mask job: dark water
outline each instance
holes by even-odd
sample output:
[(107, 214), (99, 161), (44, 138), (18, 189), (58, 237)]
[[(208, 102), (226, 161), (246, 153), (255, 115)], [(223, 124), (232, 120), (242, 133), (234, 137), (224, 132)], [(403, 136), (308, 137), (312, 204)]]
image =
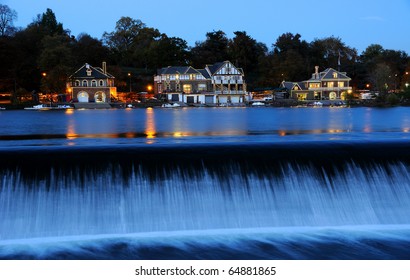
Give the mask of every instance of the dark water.
[(0, 111), (0, 258), (5, 259), (410, 259), (410, 165), (410, 108), (381, 109), (317, 108), (276, 109), (272, 108), (194, 108), (188, 109), (99, 110), (55, 112)]

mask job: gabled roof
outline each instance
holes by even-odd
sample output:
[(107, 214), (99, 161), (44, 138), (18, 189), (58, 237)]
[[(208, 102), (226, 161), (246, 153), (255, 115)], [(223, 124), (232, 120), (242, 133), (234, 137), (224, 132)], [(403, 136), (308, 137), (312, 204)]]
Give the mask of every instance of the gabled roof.
[(281, 85), (285, 88), (290, 91), (290, 90), (294, 90), (295, 86), (298, 86), (299, 89), (297, 90), (304, 90), (308, 89), (306, 87), (306, 83), (304, 82), (289, 82), (283, 81)]
[(229, 63), (230, 64), (243, 75), (244, 75), (244, 72), (242, 68), (238, 68), (235, 66), (229, 61), (226, 61), (222, 62), (218, 62), (212, 65), (206, 65), (205, 69), (209, 72), (210, 76), (215, 75), (224, 65)]
[[(104, 73), (104, 72), (101, 68), (92, 66), (87, 63), (85, 63), (82, 67), (78, 69), (75, 73), (70, 76), (70, 78), (86, 78), (105, 79), (109, 78), (111, 79), (115, 78), (115, 77), (108, 73)], [(92, 74), (88, 75), (88, 73), (89, 72)]]
[(299, 86), (300, 90), (307, 90), (306, 83), (307, 82), (298, 82), (297, 85)]
[[(319, 77), (315, 77), (317, 76), (314, 74), (313, 74), (311, 79), (307, 80), (310, 82), (318, 82), (324, 80), (352, 80), (346, 74), (346, 72), (340, 72), (332, 68), (327, 68), (327, 69), (319, 73)], [(337, 73), (337, 78), (334, 78), (332, 74)]]
[(186, 74), (200, 74), (200, 72), (192, 67), (190, 66), (169, 66), (157, 70), (158, 75), (167, 75)]
[(346, 79), (351, 80), (351, 78), (347, 77), (346, 73), (344, 72), (340, 72), (332, 68), (329, 68), (319, 74), (321, 74), (321, 79), (324, 80), (331, 79), (329, 80), (334, 80), (333, 73), (337, 73), (337, 79)]
[(169, 67), (162, 68), (158, 70), (158, 74), (160, 75), (173, 74), (184, 74), (188, 69), (188, 67), (186, 66), (167, 66)]
[(211, 77), (207, 70), (205, 69), (200, 69), (198, 70), (205, 78), (206, 79), (210, 79)]
[(206, 65), (206, 69), (207, 69), (210, 75), (214, 75), (227, 61), (223, 62), (218, 62), (212, 65)]

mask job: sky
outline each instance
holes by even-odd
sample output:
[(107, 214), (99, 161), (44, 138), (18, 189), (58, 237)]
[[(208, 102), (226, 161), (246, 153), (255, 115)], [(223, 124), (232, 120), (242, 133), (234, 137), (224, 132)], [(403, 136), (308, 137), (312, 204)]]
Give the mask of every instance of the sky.
[(0, 4), (7, 5), (17, 12), (18, 18), (14, 26), (25, 27), (35, 19), (37, 15), (45, 12), (47, 8), (52, 9), (58, 21), (75, 36), (81, 33), (86, 33), (100, 40), (104, 32), (114, 32), (116, 22), (123, 16), (139, 19), (149, 27), (157, 28), (160, 32), (165, 33), (170, 37), (179, 37), (187, 41), (189, 46), (194, 46), (196, 41), (205, 41), (207, 32), (220, 30), (224, 31), (228, 38), (234, 38), (234, 31), (244, 31), (259, 42), (265, 43), (269, 49), (281, 34), (288, 32), (300, 34), (304, 40), (310, 42), (314, 40), (332, 36), (340, 38), (347, 46), (358, 49), (359, 54), (371, 44), (381, 44), (385, 49), (402, 50), (410, 54), (410, 0), (392, 0), (388, 1), (370, 0), (346, 0), (342, 1), (322, 0), (288, 0), (284, 1), (266, 0), (254, 0), (250, 1), (240, 0), (209, 0), (205, 1), (159, 0), (118, 0), (114, 1), (102, 0), (0, 0)]

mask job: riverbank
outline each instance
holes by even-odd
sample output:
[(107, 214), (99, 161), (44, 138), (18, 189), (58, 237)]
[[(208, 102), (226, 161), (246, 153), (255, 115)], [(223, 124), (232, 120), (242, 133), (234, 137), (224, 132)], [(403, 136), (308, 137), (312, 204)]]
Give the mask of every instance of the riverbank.
[[(390, 107), (401, 106), (406, 107), (410, 106), (410, 101), (403, 101), (392, 104), (393, 103), (379, 101), (374, 99), (370, 100), (351, 100), (347, 101), (337, 100), (308, 100), (280, 99), (280, 100), (264, 101), (260, 102), (263, 107), (275, 107), (279, 108), (296, 107), (368, 107)], [(137, 108), (160, 107), (168, 102), (164, 102), (157, 100), (149, 100), (149, 101), (130, 103), (119, 102), (111, 103), (53, 103), (53, 105), (68, 105), (72, 106), (76, 109), (109, 109), (113, 108), (116, 109)], [(251, 105), (256, 101), (251, 101), (246, 103), (236, 104), (181, 104), (181, 107), (256, 107)], [(18, 110), (37, 105), (33, 103), (23, 103), (21, 104), (1, 104), (1, 109), (12, 110)]]

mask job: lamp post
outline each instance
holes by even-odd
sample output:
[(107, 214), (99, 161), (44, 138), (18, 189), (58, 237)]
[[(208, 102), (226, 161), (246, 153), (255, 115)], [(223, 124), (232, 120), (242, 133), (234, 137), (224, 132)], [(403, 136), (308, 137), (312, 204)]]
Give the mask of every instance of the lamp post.
[(131, 80), (131, 73), (128, 73), (129, 81), (129, 91), (131, 94), (132, 89)]

